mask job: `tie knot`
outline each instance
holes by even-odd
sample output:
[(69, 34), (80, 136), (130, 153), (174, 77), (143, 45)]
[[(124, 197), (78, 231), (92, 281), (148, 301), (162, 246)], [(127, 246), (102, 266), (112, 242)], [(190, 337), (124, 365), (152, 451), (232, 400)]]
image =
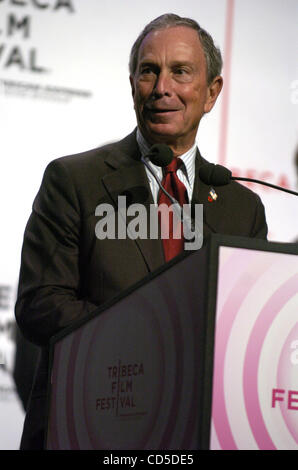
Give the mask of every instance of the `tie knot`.
[(164, 168), (164, 174), (172, 173), (177, 171), (181, 166), (183, 162), (182, 161), (180, 158), (174, 157), (171, 163), (165, 167)]

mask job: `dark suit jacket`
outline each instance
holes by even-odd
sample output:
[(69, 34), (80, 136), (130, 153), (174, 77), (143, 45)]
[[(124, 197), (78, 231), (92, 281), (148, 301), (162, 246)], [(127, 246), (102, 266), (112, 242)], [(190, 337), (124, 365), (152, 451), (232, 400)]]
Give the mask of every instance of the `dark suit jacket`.
[[(42, 444), (45, 415), (45, 402), (48, 366), (48, 345), (50, 337), (96, 308), (162, 265), (164, 260), (161, 240), (118, 240), (98, 240), (95, 235), (95, 226), (98, 219), (95, 215), (96, 205), (103, 203), (116, 204), (118, 195), (129, 193), (133, 202), (141, 202), (147, 206), (153, 202), (144, 166), (140, 161), (140, 155), (134, 132), (122, 141), (80, 154), (56, 159), (48, 165), (38, 194), (33, 205), (33, 210), (25, 230), (16, 313), (17, 321), (24, 335), (31, 341), (42, 347), (42, 355), (26, 418), (21, 448), (40, 448)], [(198, 152), (196, 159), (196, 175), (192, 203), (204, 203), (204, 236), (211, 232), (242, 236), (266, 238), (267, 230), (263, 206), (258, 196), (236, 182), (215, 189), (219, 198), (213, 203), (208, 202), (209, 187), (199, 180), (198, 169), (205, 161)]]
[(29, 401), (32, 386), (34, 379), (36, 367), (37, 366), (40, 349), (39, 347), (25, 339), (23, 335), (20, 331), (17, 325), (15, 325), (15, 356), (13, 373), (13, 377), (15, 384), (17, 393), (23, 406), (24, 411), (26, 411)]

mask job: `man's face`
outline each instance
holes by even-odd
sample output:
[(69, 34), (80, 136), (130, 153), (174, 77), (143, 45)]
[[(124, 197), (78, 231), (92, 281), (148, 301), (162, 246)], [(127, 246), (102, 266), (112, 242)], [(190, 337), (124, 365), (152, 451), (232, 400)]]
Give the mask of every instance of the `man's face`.
[(139, 52), (137, 68), (134, 77), (130, 77), (135, 109), (139, 128), (146, 139), (151, 143), (157, 143), (164, 142), (171, 146), (175, 153), (185, 151), (193, 145), (200, 120), (204, 113), (209, 112), (212, 108), (221, 89), (222, 80), (219, 76), (208, 87), (207, 80), (206, 59), (197, 32), (189, 27), (178, 26), (149, 33), (142, 42)]

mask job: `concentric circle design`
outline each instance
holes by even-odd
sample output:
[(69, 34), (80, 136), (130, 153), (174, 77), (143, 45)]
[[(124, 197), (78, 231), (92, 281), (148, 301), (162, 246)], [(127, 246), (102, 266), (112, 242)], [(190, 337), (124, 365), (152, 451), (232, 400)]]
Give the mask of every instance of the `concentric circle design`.
[(296, 444), (296, 448), (298, 448), (298, 421), (297, 417), (298, 413), (298, 369), (297, 358), (298, 320), (290, 331), (288, 336), (285, 340), (281, 353), (277, 371), (277, 388), (285, 391), (281, 395), (282, 400), (280, 408), (284, 421), (292, 437)]
[(197, 295), (191, 296), (191, 272), (182, 264), (179, 268), (179, 276), (185, 271), (185, 296), (181, 294), (175, 283), (178, 274), (169, 270), (155, 283), (145, 285), (89, 322), (57, 344), (55, 351), (49, 442), (48, 447), (54, 449), (181, 449), (196, 448), (197, 442), (198, 396), (198, 365), (200, 357), (198, 351), (199, 323), (197, 319)]
[[(290, 360), (291, 351), (290, 346), (298, 337), (297, 321), (298, 305), (298, 260), (296, 256), (267, 252), (251, 252), (238, 249), (220, 248), (226, 252), (222, 256), (219, 271), (218, 302), (215, 341), (215, 354), (213, 388), (211, 448), (232, 449), (280, 449), (295, 448), (298, 436), (298, 411), (288, 410), (288, 390), (293, 390), (290, 395), (292, 407), (298, 406), (298, 385), (297, 381), (298, 365), (293, 365)], [(272, 405), (272, 398), (276, 389), (285, 390), (282, 399)], [(227, 292), (227, 278), (229, 287)]]

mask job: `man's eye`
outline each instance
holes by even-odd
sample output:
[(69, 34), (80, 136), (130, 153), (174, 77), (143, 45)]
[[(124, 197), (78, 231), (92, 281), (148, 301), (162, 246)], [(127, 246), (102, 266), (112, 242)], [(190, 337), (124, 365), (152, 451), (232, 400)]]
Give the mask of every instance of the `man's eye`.
[(140, 72), (142, 73), (140, 74), (149, 74), (153, 73), (153, 72), (152, 68), (148, 67), (143, 67), (145, 68), (142, 68)]
[(178, 67), (173, 70), (173, 76), (177, 81), (182, 82), (190, 82), (192, 79), (192, 73), (191, 69), (184, 67)]
[(174, 70), (174, 73), (178, 75), (182, 75), (187, 74), (189, 73), (187, 69), (182, 68), (178, 68)]

